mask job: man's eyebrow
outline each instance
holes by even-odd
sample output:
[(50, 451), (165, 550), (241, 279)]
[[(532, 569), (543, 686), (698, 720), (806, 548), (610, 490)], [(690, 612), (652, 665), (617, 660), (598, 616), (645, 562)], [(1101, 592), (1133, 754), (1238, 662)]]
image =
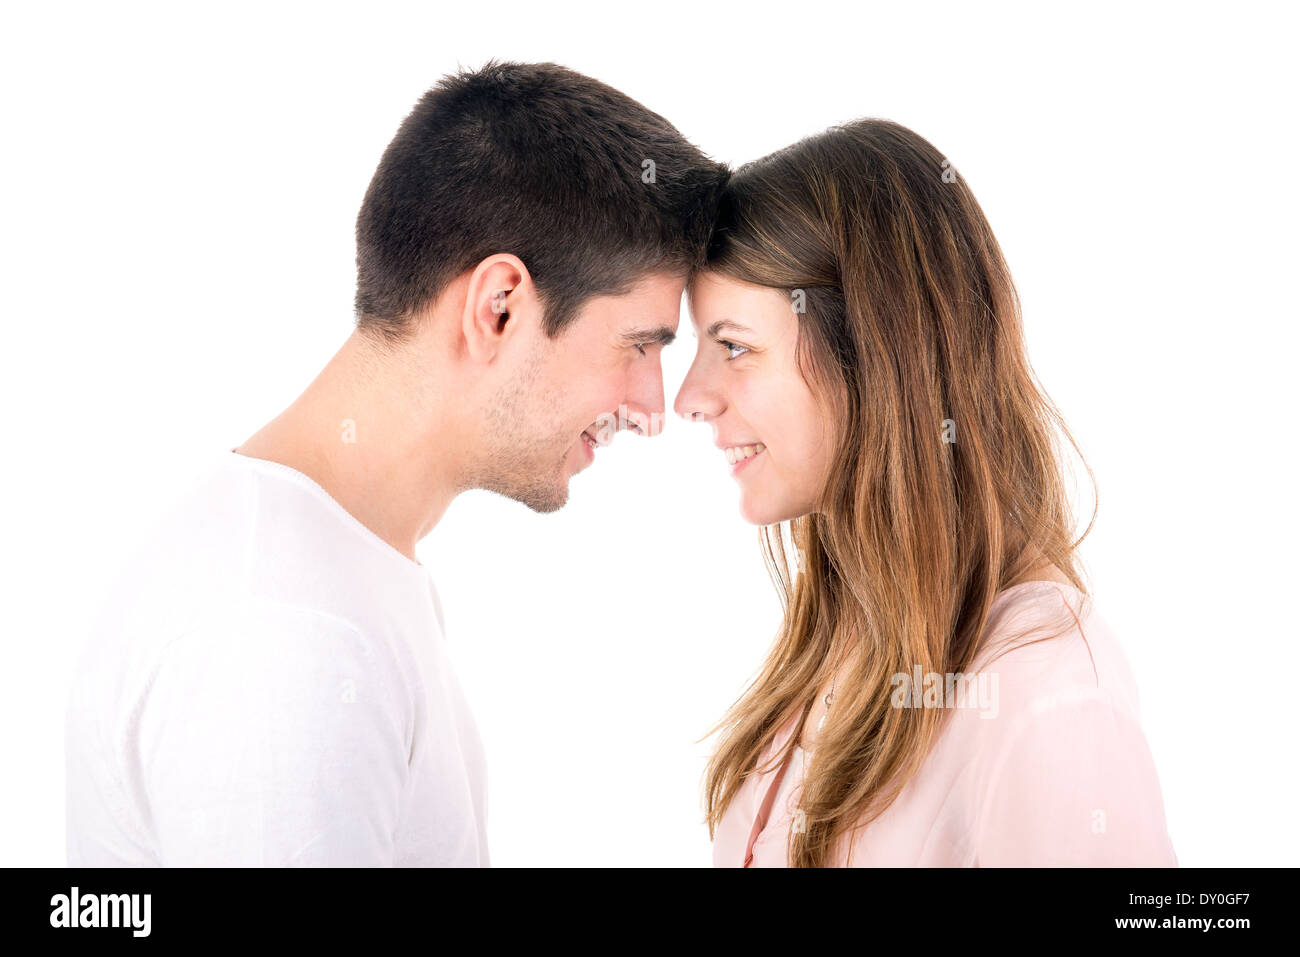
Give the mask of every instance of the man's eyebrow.
[(665, 326), (649, 329), (640, 329), (623, 332), (621, 338), (622, 342), (627, 345), (638, 345), (661, 344), (666, 346), (675, 340), (676, 334), (670, 326)]
[(718, 333), (724, 329), (731, 329), (743, 333), (753, 334), (753, 330), (741, 324), (729, 319), (722, 319), (711, 324), (706, 331), (706, 335), (711, 338), (715, 337)]

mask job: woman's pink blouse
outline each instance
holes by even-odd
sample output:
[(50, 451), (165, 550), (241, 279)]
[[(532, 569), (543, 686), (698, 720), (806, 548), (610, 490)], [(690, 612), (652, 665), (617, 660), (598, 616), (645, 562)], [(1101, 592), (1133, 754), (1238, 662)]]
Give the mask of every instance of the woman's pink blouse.
[[(1131, 671), (1114, 634), (1085, 595), (1060, 582), (1034, 581), (1012, 587), (996, 596), (974, 665), (966, 676), (971, 693), (945, 710), (944, 724), (926, 761), (887, 811), (841, 846), (840, 864), (867, 866), (1178, 866), (1167, 829), (1158, 775), (1138, 719), (1138, 697)], [(713, 859), (720, 866), (784, 866), (802, 783), (797, 754), (783, 787), (775, 788), (780, 767), (748, 777), (714, 834)], [(796, 727), (797, 716), (780, 729), (758, 764), (763, 769), (780, 753)], [(1061, 636), (1026, 646), (1027, 641), (1062, 631), (1062, 619), (1069, 627)], [(772, 791), (767, 819), (759, 812)], [(815, 749), (805, 759), (815, 764)]]

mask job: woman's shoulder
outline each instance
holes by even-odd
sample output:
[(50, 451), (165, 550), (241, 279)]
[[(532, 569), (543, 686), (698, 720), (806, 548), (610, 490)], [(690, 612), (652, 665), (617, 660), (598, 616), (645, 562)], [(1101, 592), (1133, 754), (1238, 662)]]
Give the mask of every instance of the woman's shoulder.
[(979, 673), (994, 689), (995, 721), (982, 721), (987, 713), (962, 723), (957, 747), (972, 760), (966, 767), (972, 808), (977, 808), (976, 843), (980, 865), (1169, 865), (1177, 862), (1167, 835), (1158, 776), (1139, 720), (1137, 686), (1117, 636), (1098, 610), (1093, 598), (1064, 583), (1042, 581), (1013, 586), (997, 596), (984, 634), (989, 640), (979, 659)]
[(1138, 689), (1119, 639), (1098, 608), (1093, 597), (1062, 581), (1039, 580), (1015, 584), (995, 596), (970, 670), (996, 690), (996, 696), (1003, 713), (1036, 711), (1080, 699), (1102, 700), (1136, 717), (1139, 709)]

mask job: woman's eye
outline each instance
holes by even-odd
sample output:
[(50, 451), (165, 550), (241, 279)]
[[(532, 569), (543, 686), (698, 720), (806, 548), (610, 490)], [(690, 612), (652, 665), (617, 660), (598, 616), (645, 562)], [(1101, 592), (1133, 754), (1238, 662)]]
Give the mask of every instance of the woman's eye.
[(727, 356), (728, 360), (733, 359), (750, 350), (746, 347), (742, 346), (723, 340), (717, 340), (727, 352)]

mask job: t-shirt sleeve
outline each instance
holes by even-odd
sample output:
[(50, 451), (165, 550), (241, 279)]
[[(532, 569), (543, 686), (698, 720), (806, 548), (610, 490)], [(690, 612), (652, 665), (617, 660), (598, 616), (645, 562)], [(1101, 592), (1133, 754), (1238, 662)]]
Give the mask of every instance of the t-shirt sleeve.
[(256, 609), (203, 627), (173, 641), (164, 651), (138, 707), (139, 774), (163, 866), (377, 866), (393, 864), (394, 840), (407, 779), (410, 747), (402, 690), (384, 650), (347, 623), (301, 609), (276, 606)]
[(1096, 688), (1053, 696), (1014, 716), (998, 746), (976, 833), (978, 866), (1177, 866), (1177, 861), (1168, 836), (1160, 787), (1148, 746), (1136, 717)]

